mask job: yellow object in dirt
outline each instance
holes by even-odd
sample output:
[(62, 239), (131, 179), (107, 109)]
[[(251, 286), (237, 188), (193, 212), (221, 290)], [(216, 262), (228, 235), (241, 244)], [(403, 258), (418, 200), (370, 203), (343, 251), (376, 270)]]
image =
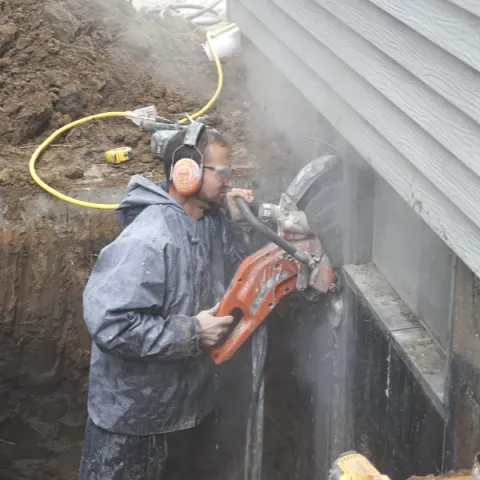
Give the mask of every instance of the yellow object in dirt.
[(390, 480), (388, 476), (381, 474), (366, 457), (353, 451), (342, 454), (336, 461), (335, 461), (331, 470), (330, 471), (329, 480)]
[(116, 148), (105, 152), (105, 157), (107, 162), (113, 164), (118, 164), (122, 163), (131, 159), (133, 154), (131, 147), (119, 147), (121, 148)]
[(458, 471), (454, 471), (443, 474), (435, 475), (431, 474), (426, 476), (412, 476), (407, 480), (472, 480), (472, 475), (470, 471), (464, 470), (460, 470)]
[[(354, 451), (350, 451), (343, 454), (335, 461), (331, 470), (328, 480), (391, 480), (388, 476), (381, 474), (366, 457)], [(471, 471), (464, 470), (450, 472), (436, 476), (432, 474), (425, 476), (411, 476), (407, 480), (475, 480)]]

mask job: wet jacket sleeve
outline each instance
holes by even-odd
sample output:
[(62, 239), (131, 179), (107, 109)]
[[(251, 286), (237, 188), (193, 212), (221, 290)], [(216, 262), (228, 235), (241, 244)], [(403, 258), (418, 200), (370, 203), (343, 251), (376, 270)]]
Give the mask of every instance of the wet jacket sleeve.
[(154, 242), (141, 242), (138, 237), (120, 236), (111, 244), (102, 250), (88, 282), (83, 297), (85, 322), (94, 342), (103, 352), (132, 359), (169, 360), (198, 356), (201, 352), (200, 340), (201, 336), (200, 325), (197, 318), (180, 315), (162, 316), (167, 277), (175, 264), (175, 251), (171, 245), (158, 245)]

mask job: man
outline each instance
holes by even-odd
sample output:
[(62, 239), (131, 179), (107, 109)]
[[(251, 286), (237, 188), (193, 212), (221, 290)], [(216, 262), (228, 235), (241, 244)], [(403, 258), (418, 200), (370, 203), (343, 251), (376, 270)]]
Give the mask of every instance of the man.
[(247, 253), (246, 235), (239, 225), (243, 218), (234, 199), (239, 195), (252, 205), (253, 197), (251, 190), (232, 189), (229, 146), (222, 135), (197, 123), (190, 128), (197, 128), (194, 146), (186, 146), (186, 131), (179, 132), (167, 144), (164, 160), (166, 179), (172, 179), (172, 169), (180, 159), (191, 158), (201, 167), (200, 189), (192, 195), (182, 194), (172, 181), (155, 183), (137, 175), (130, 181), (125, 198), (117, 210), (125, 229), (113, 242), (102, 250), (84, 291), (84, 318), (93, 340), (92, 348), (88, 406), (89, 417), (86, 429), (80, 480), (115, 480), (212, 479), (214, 472), (187, 469), (189, 461), (202, 446), (188, 443), (201, 425), (207, 422), (214, 405), (213, 366), (208, 350), (222, 339), (232, 321), (232, 316), (216, 317), (218, 305), (233, 274)]

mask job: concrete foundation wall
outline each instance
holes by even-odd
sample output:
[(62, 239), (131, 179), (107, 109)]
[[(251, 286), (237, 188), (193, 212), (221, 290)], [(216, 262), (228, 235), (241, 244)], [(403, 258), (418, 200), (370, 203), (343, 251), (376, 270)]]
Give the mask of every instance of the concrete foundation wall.
[(462, 261), (457, 260), (456, 267), (454, 313), (453, 318), (451, 363), (449, 381), (449, 419), (446, 442), (448, 463), (456, 468), (470, 468), (476, 453), (480, 451), (480, 296), (480, 279)]

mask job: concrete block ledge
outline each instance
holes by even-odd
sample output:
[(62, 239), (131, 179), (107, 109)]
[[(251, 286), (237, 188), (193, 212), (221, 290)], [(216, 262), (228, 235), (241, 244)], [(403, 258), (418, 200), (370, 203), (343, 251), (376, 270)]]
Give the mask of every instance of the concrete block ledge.
[(371, 312), (373, 317), (392, 343), (394, 347), (421, 385), (441, 415), (446, 418), (446, 408), (444, 403), (446, 379), (446, 353), (440, 345), (428, 331), (422, 323), (409, 308), (373, 263), (372, 262), (362, 265), (347, 265), (343, 268), (347, 285), (351, 288), (365, 307)]

